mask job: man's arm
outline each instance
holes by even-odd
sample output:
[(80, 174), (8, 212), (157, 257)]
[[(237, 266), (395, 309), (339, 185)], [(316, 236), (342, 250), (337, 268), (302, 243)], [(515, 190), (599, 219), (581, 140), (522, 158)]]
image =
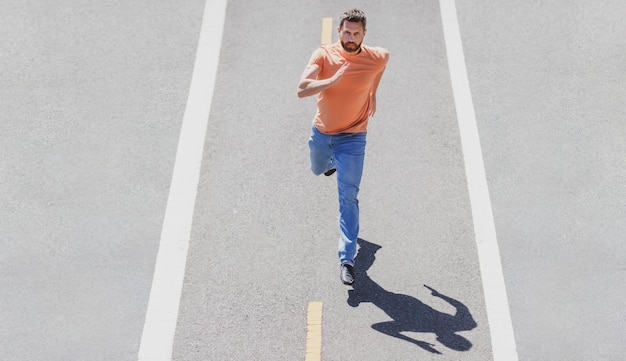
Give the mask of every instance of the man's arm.
[[(376, 109), (376, 95), (377, 89), (384, 72), (385, 68), (383, 68), (376, 76), (372, 84), (372, 87), (370, 91), (370, 103), (368, 111), (368, 116), (374, 116)], [(387, 63), (389, 58), (389, 53), (384, 49), (383, 56), (385, 63)]]
[(334, 85), (340, 80), (349, 64), (345, 62), (332, 77), (325, 79), (317, 79), (320, 69), (318, 65), (313, 65), (306, 67), (302, 74), (298, 85), (297, 94), (299, 98), (307, 97), (318, 93)]

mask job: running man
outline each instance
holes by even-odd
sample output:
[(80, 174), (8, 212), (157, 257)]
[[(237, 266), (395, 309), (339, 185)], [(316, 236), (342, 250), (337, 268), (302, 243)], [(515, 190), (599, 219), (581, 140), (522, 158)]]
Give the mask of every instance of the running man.
[(359, 207), (357, 198), (363, 170), (368, 119), (376, 113), (376, 91), (389, 58), (389, 52), (383, 48), (362, 45), (366, 32), (366, 17), (362, 10), (352, 9), (342, 13), (338, 28), (339, 41), (333, 44), (320, 47), (314, 52), (299, 81), (297, 94), (301, 98), (318, 94), (317, 112), (313, 122), (312, 132), (309, 142), (311, 169), (315, 175), (325, 174), (330, 177), (336, 170), (338, 188), (340, 236), (338, 248), (340, 267), (340, 280), (348, 286), (354, 282), (354, 265), (359, 227)]

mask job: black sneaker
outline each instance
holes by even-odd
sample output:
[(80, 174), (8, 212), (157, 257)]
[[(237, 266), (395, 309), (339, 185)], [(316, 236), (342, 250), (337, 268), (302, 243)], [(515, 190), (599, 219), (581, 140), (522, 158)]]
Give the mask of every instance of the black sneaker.
[(348, 264), (342, 264), (340, 268), (340, 278), (343, 284), (348, 285), (349, 285), (353, 284), (354, 280), (354, 269), (352, 265)]
[(330, 176), (336, 172), (336, 169), (334, 168), (332, 169), (331, 169), (324, 173), (325, 176)]

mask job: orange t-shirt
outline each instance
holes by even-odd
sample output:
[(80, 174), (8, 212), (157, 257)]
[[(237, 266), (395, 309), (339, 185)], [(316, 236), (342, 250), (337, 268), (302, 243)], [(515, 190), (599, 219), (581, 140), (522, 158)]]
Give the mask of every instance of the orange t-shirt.
[(384, 48), (361, 46), (361, 52), (353, 55), (343, 51), (341, 44), (337, 43), (320, 47), (313, 54), (308, 65), (317, 65), (320, 70), (317, 79), (324, 79), (332, 77), (345, 61), (349, 62), (349, 65), (339, 82), (319, 93), (317, 104), (318, 108), (317, 113), (313, 122), (317, 129), (326, 134), (351, 133), (366, 132), (368, 121), (367, 111), (369, 106), (371, 89), (376, 76), (385, 69), (387, 61)]

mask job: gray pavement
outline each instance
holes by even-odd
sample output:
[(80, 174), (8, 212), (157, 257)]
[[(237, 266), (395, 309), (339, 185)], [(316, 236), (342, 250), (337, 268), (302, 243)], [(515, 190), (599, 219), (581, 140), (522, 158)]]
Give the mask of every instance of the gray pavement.
[(0, 358), (13, 361), (72, 360), (136, 360), (179, 132), (193, 65), (203, 6), (201, 1), (178, 4), (166, 1), (135, 1), (128, 3), (89, 1), (62, 2), (42, 1), (34, 2), (4, 1), (0, 4), (2, 41), (0, 47), (0, 155), (0, 290)]
[[(378, 112), (370, 123), (365, 171), (361, 192), (361, 243), (354, 289), (339, 284), (336, 251), (338, 235), (335, 177), (315, 177), (309, 172), (307, 144), (316, 99), (298, 99), (295, 94), (297, 79), (320, 38), (321, 17), (337, 16), (344, 8), (330, 1), (229, 1), (220, 62), (207, 134), (173, 355), (174, 360), (304, 360), (307, 303), (323, 301), (322, 360), (491, 360), (491, 346), (458, 129), (448, 70), (438, 3), (360, 1), (355, 4), (368, 12), (367, 44), (388, 47), (392, 57), (379, 89)], [(203, 2), (142, 1), (125, 4), (82, 1), (65, 6), (43, 1), (27, 4), (11, 0), (0, 3), (1, 23), (0, 154), (0, 289), (0, 351), (5, 360), (136, 360), (176, 150), (200, 28)], [(492, 1), (456, 3), (520, 360), (621, 360), (626, 351), (622, 335), (626, 319), (624, 249), (626, 127), (622, 101), (626, 96), (623, 62), (626, 56), (624, 5), (614, 0), (595, 4), (559, 1), (548, 4)]]
[(459, 20), (465, 44), (467, 65), (482, 139), (483, 149), (520, 359), (527, 360), (621, 360), (626, 353), (626, 345), (620, 341), (626, 322), (626, 302), (624, 296), (626, 247), (622, 238), (626, 231), (626, 173), (624, 158), (626, 147), (626, 113), (622, 104), (626, 96), (626, 77), (621, 69), (626, 58), (626, 42), (619, 34), (626, 32), (626, 7), (619, 1), (597, 2), (559, 2), (547, 4), (515, 2), (515, 6), (494, 2), (459, 6)]

